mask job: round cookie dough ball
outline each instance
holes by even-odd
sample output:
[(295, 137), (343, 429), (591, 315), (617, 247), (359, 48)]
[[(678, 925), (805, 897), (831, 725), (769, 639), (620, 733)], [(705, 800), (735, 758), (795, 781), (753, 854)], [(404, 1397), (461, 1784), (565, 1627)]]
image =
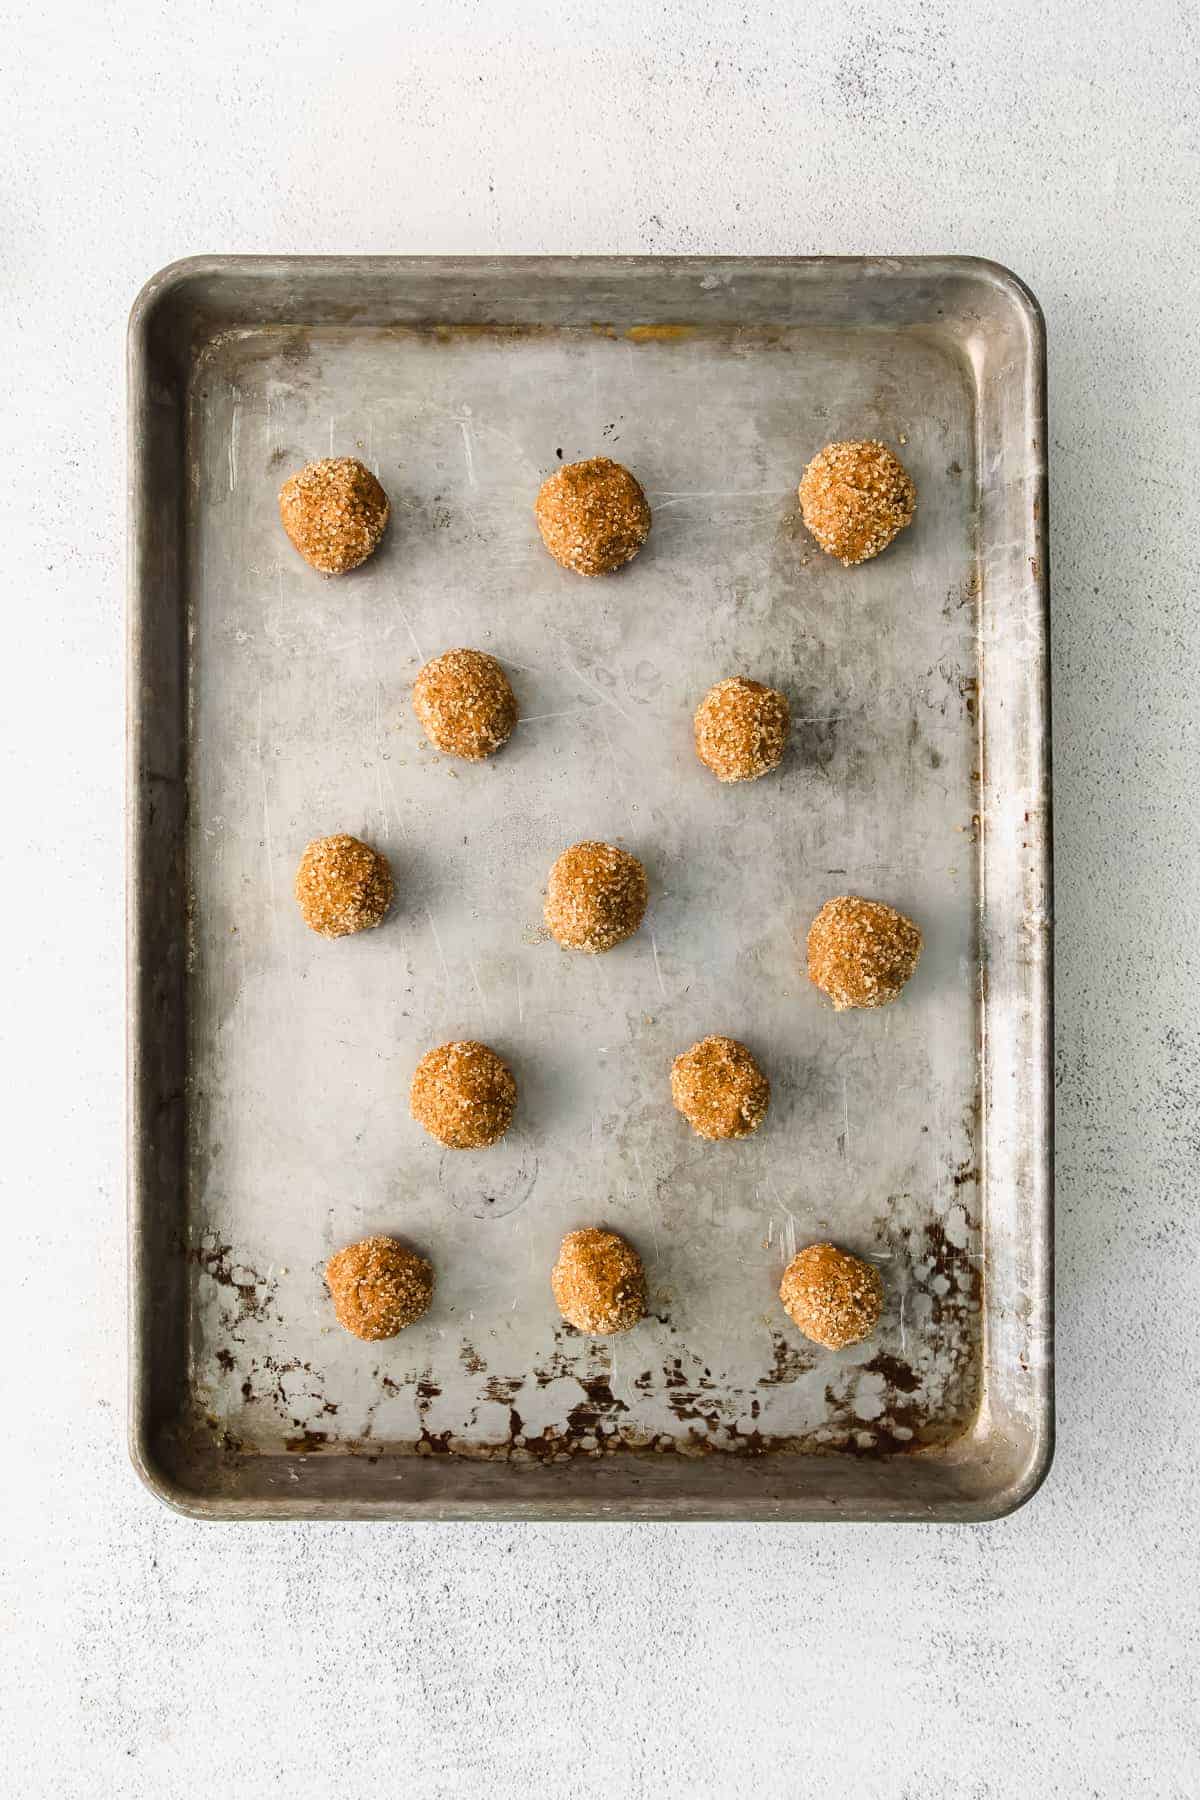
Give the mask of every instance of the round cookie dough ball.
[(609, 573), (631, 560), (642, 547), (650, 530), (651, 512), (642, 488), (634, 476), (621, 465), (602, 455), (561, 467), (541, 485), (535, 505), (535, 514), (545, 547), (559, 564), (588, 577)]
[(488, 654), (471, 649), (457, 647), (426, 663), (415, 678), (412, 707), (430, 742), (444, 752), (472, 761), (483, 761), (507, 742), (518, 720), (518, 710), (514, 693), (502, 666)]
[(645, 1278), (641, 1257), (624, 1239), (614, 1232), (589, 1227), (566, 1234), (551, 1276), (554, 1297), (565, 1320), (581, 1332), (601, 1337), (628, 1330), (638, 1323), (645, 1311)]
[(638, 859), (615, 845), (596, 841), (584, 841), (571, 846), (558, 857), (549, 872), (543, 918), (559, 946), (595, 955), (610, 949), (637, 931), (647, 906), (647, 886), (644, 868)]
[(391, 1338), (422, 1316), (429, 1306), (434, 1287), (434, 1273), (430, 1264), (389, 1236), (375, 1235), (347, 1246), (333, 1256), (326, 1265), (325, 1275), (339, 1323), (354, 1336), (369, 1341)]
[(293, 545), (314, 569), (329, 575), (347, 572), (362, 564), (377, 548), (389, 520), (390, 507), (386, 493), (372, 472), (355, 458), (327, 458), (309, 464), (285, 481), (278, 498), (283, 526)]
[(770, 1084), (747, 1047), (740, 1042), (724, 1036), (707, 1036), (676, 1058), (671, 1071), (671, 1089), (675, 1107), (687, 1120), (696, 1134), (710, 1140), (744, 1139), (758, 1129), (766, 1114), (770, 1098)]
[(846, 895), (827, 901), (811, 924), (807, 937), (808, 978), (832, 1000), (836, 1010), (879, 1007), (893, 1002), (916, 969), (924, 942), (919, 926), (884, 902)]
[(835, 1351), (862, 1341), (872, 1334), (882, 1310), (885, 1289), (877, 1268), (827, 1242), (808, 1246), (793, 1258), (782, 1276), (780, 1295), (783, 1306), (798, 1329), (812, 1341)]
[(295, 896), (303, 918), (313, 931), (332, 940), (378, 926), (387, 913), (393, 896), (393, 882), (387, 857), (351, 835), (342, 833), (312, 841), (304, 851), (295, 879)]
[(806, 468), (798, 489), (803, 521), (824, 551), (850, 567), (880, 554), (912, 519), (916, 503), (916, 486), (900, 461), (878, 440), (835, 442), (824, 447)]
[(517, 1086), (511, 1071), (495, 1052), (483, 1043), (468, 1040), (448, 1043), (427, 1052), (417, 1065), (411, 1085), (410, 1106), (413, 1118), (437, 1141), (450, 1149), (471, 1150), (489, 1146), (504, 1136), (513, 1118), (517, 1099)]
[(782, 693), (744, 676), (732, 676), (720, 681), (706, 693), (694, 716), (695, 749), (700, 760), (722, 783), (754, 780), (776, 768), (783, 756), (790, 724), (789, 703)]

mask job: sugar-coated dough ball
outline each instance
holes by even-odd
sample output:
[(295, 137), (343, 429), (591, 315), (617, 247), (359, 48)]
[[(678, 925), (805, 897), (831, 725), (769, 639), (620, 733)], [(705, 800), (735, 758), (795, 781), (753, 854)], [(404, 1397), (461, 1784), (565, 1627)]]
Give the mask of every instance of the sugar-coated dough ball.
[(767, 1113), (771, 1085), (745, 1044), (725, 1036), (708, 1036), (677, 1057), (670, 1072), (673, 1102), (697, 1135), (712, 1140), (744, 1139), (758, 1129)]
[(846, 895), (827, 901), (811, 924), (807, 937), (808, 978), (832, 1000), (836, 1010), (879, 1007), (893, 1002), (917, 968), (924, 941), (919, 926), (884, 902)]
[(637, 931), (647, 906), (647, 886), (644, 868), (637, 858), (617, 846), (597, 841), (582, 841), (565, 850), (553, 864), (548, 877), (544, 914), (547, 926), (560, 946), (595, 954), (608, 950)]
[(411, 1085), (410, 1104), (412, 1116), (431, 1136), (448, 1148), (466, 1150), (484, 1148), (498, 1141), (508, 1129), (516, 1108), (517, 1086), (510, 1069), (489, 1046), (473, 1040), (450, 1042), (427, 1052), (418, 1063)]
[(312, 567), (325, 574), (345, 573), (360, 565), (376, 550), (388, 523), (390, 508), (386, 493), (372, 472), (355, 458), (326, 458), (309, 464), (285, 481), (279, 496), (280, 515), (287, 535), (296, 549)]
[(393, 896), (393, 880), (386, 856), (349, 834), (342, 833), (312, 841), (304, 852), (295, 879), (295, 894), (302, 916), (311, 929), (326, 938), (335, 939), (377, 926), (387, 913)]
[(492, 657), (475, 649), (459, 648), (447, 651), (424, 665), (417, 675), (413, 691), (413, 709), (431, 743), (443, 752), (474, 761), (483, 760), (500, 748), (510, 736), (518, 720), (517, 700), (502, 666)]
[(376, 1235), (346, 1246), (327, 1261), (325, 1275), (339, 1323), (354, 1336), (369, 1341), (392, 1338), (423, 1315), (430, 1303), (434, 1287), (434, 1273), (430, 1264), (389, 1236)]
[(643, 490), (634, 476), (621, 465), (602, 455), (561, 467), (542, 484), (535, 505), (535, 516), (546, 548), (561, 565), (583, 575), (592, 576), (612, 572), (631, 560), (644, 544), (651, 525), (651, 512)]
[(554, 1296), (563, 1317), (580, 1332), (600, 1336), (625, 1331), (636, 1325), (645, 1313), (645, 1279), (641, 1257), (620, 1235), (606, 1230), (591, 1228), (569, 1232), (563, 1240), (551, 1277)]
[(825, 446), (807, 466), (798, 489), (803, 521), (822, 549), (850, 567), (880, 554), (912, 519), (916, 503), (916, 486), (900, 461), (878, 440), (837, 442)]
[(784, 694), (749, 678), (734, 675), (719, 682), (706, 693), (694, 715), (694, 739), (698, 758), (722, 782), (731, 783), (756, 779), (777, 767), (785, 752), (790, 720), (789, 706)]
[(837, 1350), (865, 1340), (874, 1330), (882, 1310), (885, 1289), (877, 1268), (827, 1242), (807, 1246), (796, 1255), (785, 1270), (780, 1287), (780, 1298), (791, 1320), (806, 1337), (827, 1348)]

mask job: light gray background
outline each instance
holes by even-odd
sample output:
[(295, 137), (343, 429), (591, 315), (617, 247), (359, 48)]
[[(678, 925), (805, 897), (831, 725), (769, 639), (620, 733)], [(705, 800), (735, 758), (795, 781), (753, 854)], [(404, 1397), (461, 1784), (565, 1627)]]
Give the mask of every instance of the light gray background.
[[(848, 5), (338, 4), (51, 4), (0, 4), (0, 396), (0, 517), (6, 562), (2, 873), (5, 1241), (0, 1763), (14, 1795), (593, 1796), (1192, 1796), (1200, 1786), (1196, 1498), (1197, 1003), (1196, 800), (1198, 269), (1200, 28), (1189, 0)], [(170, 258), (197, 251), (972, 251), (1010, 263), (1040, 294), (1050, 330), (1058, 887), (1059, 1454), (1047, 1487), (1023, 1514), (988, 1528), (202, 1527), (171, 1517), (137, 1487), (123, 1451), (122, 864), (123, 319), (141, 279)]]

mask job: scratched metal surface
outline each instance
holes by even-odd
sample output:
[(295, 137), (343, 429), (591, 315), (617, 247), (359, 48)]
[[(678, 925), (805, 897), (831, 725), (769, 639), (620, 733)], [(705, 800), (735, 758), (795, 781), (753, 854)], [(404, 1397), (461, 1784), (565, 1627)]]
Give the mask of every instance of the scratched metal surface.
[[(599, 1454), (619, 1443), (733, 1452), (774, 1448), (892, 1450), (955, 1439), (973, 1419), (979, 1399), (981, 1317), (976, 1125), (979, 1104), (977, 586), (974, 396), (968, 361), (935, 334), (881, 330), (395, 329), (227, 330), (195, 361), (188, 406), (191, 675), (189, 1258), (191, 1390), (213, 1429), (239, 1451), (422, 1451), (537, 1458)], [(851, 572), (818, 553), (796, 518), (795, 486), (807, 458), (829, 437), (878, 435), (900, 449), (920, 488), (916, 525), (879, 561)], [(619, 577), (588, 583), (558, 569), (540, 548), (530, 508), (539, 482), (559, 461), (605, 451), (628, 463), (648, 489), (655, 521), (647, 551)], [(801, 974), (799, 944), (822, 900), (847, 890), (885, 897), (922, 922), (928, 947), (902, 1003), (878, 1015), (834, 1016)], [(393, 522), (382, 552), (352, 577), (326, 583), (296, 558), (277, 523), (276, 492), (288, 471), (328, 452), (361, 455), (392, 495)], [(589, 835), (623, 842), (647, 863), (652, 901), (641, 935), (600, 960), (563, 955), (540, 931), (542, 878), (560, 848)], [(474, 1156), (441, 1152), (408, 1117), (407, 1083), (426, 1047), (463, 1035), (486, 1038), (510, 1060), (521, 1088), (518, 1124), (502, 1147)], [(423, 743), (408, 702), (419, 661), (458, 643), (488, 649), (511, 671), (523, 718), (510, 747), (482, 768), (441, 759)], [(438, 1293), (427, 1318), (391, 1343), (363, 1346), (335, 1327), (320, 1270), (332, 1249), (374, 1230), (402, 1235), (437, 1265)], [(600, 1221), (627, 1234), (646, 1259), (653, 1315), (631, 1335), (593, 1346), (557, 1321), (547, 1275), (564, 1230)], [(828, 1236), (879, 1263), (889, 1299), (877, 1337), (837, 1356), (806, 1344), (775, 1299), (781, 1269), (799, 1245)], [(704, 689), (732, 671), (766, 680), (789, 694), (796, 724), (783, 768), (755, 785), (721, 789), (693, 758), (689, 719)], [(305, 931), (290, 895), (294, 867), (308, 838), (349, 830), (387, 851), (398, 883), (394, 914), (380, 931), (331, 945)], [(667, 1078), (673, 1055), (710, 1030), (750, 1042), (774, 1084), (766, 1127), (744, 1145), (703, 1144), (672, 1111)]]

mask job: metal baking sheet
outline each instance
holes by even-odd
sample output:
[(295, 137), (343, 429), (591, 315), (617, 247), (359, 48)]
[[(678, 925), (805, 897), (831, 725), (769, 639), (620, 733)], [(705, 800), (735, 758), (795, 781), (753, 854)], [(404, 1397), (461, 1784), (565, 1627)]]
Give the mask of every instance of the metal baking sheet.
[[(1009, 273), (977, 260), (214, 259), (168, 268), (143, 291), (131, 320), (131, 1066), (132, 1428), (135, 1462), (163, 1498), (198, 1515), (967, 1519), (1008, 1511), (1037, 1487), (1051, 1447), (1049, 846), (1043, 339), (1037, 304)], [(863, 435), (897, 446), (920, 490), (916, 524), (879, 560), (850, 572), (819, 552), (797, 518), (796, 481), (823, 441)], [(834, 1015), (803, 977), (802, 935), (823, 900), (846, 890), (887, 898), (922, 923), (928, 948), (910, 991), (879, 1014)], [(616, 578), (582, 582), (545, 556), (531, 514), (538, 483), (560, 462), (604, 451), (629, 464), (647, 488), (655, 523), (645, 552)], [(324, 453), (359, 455), (391, 494), (394, 517), (382, 551), (352, 577), (325, 582), (296, 557), (279, 528), (275, 495), (289, 470)], [(561, 847), (592, 835), (624, 843), (646, 862), (652, 902), (641, 934), (596, 960), (562, 954), (540, 928), (543, 877)], [(478, 1156), (441, 1152), (408, 1117), (408, 1079), (424, 1049), (454, 1036), (482, 1036), (510, 1060), (521, 1088), (518, 1122), (502, 1146)], [(489, 650), (511, 671), (523, 719), (509, 747), (482, 767), (442, 759), (423, 742), (408, 700), (421, 661), (457, 643)], [(436, 1263), (438, 1292), (427, 1318), (388, 1344), (362, 1345), (334, 1325), (321, 1270), (332, 1249), (375, 1230), (403, 1236)], [(558, 1320), (547, 1279), (563, 1231), (595, 1222), (626, 1233), (646, 1259), (652, 1314), (632, 1335), (589, 1343)], [(835, 1356), (800, 1338), (775, 1299), (781, 1269), (799, 1245), (828, 1236), (879, 1263), (889, 1300), (876, 1337)], [(294, 868), (310, 837), (350, 830), (386, 850), (398, 881), (394, 914), (380, 930), (331, 945), (305, 931), (290, 895)], [(706, 687), (738, 671), (787, 691), (795, 725), (783, 767), (754, 785), (720, 788), (693, 757), (690, 716)], [(667, 1072), (676, 1053), (710, 1030), (746, 1039), (774, 1084), (767, 1124), (745, 1144), (703, 1144), (671, 1109)]]

